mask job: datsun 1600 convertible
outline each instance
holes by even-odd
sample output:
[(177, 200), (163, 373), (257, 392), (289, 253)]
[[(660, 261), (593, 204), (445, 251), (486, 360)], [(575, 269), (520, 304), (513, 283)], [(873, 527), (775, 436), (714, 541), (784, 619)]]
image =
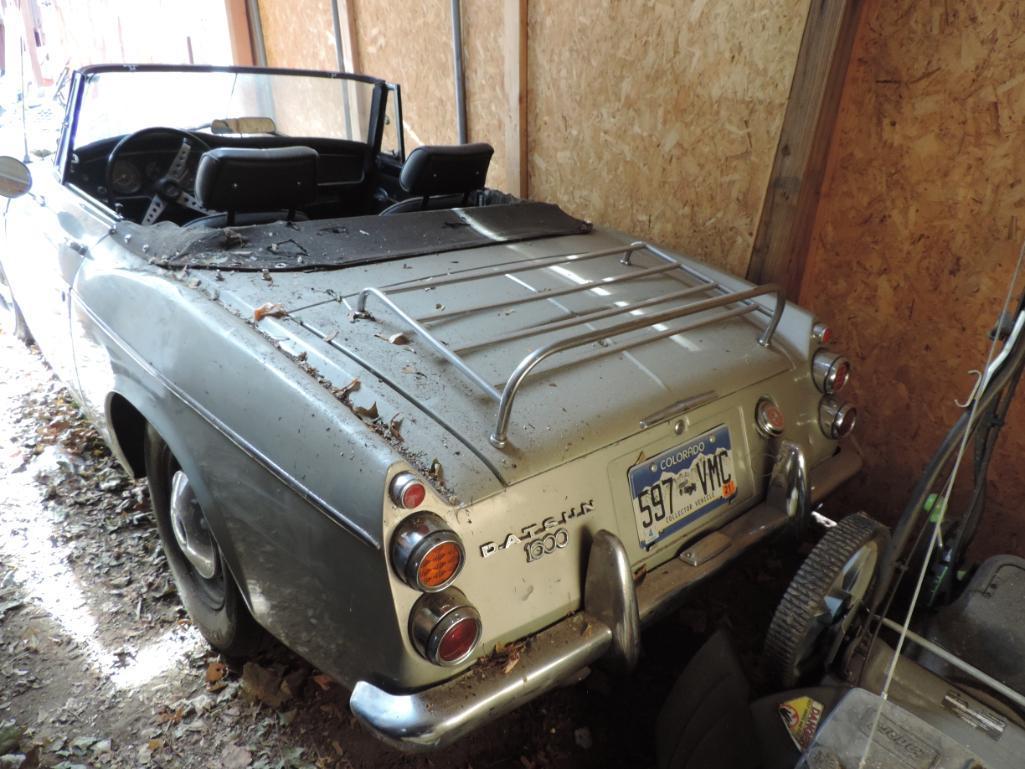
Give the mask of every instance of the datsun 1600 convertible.
[[(679, 254), (572, 217), (554, 205), (519, 199), (486, 187), (490, 145), (420, 146), (405, 156), (399, 87), (365, 76), (265, 69), (110, 65), (74, 72), (58, 148), (50, 160), (0, 163), (0, 186), (7, 197), (1, 258), (3, 305), (18, 335), (30, 335), (133, 476), (146, 476), (167, 560), (190, 618), (215, 648), (244, 655), (266, 630), (351, 689), (350, 708), (375, 734), (406, 750), (442, 745), (600, 663), (627, 669), (638, 659), (641, 627), (670, 610), (704, 579), (780, 529), (801, 526), (817, 503), (860, 468), (860, 456), (839, 441), (854, 425), (855, 409), (839, 397), (851, 367), (829, 344), (829, 330), (770, 285), (757, 286)], [(495, 664), (494, 651), (513, 646), (516, 666)]]

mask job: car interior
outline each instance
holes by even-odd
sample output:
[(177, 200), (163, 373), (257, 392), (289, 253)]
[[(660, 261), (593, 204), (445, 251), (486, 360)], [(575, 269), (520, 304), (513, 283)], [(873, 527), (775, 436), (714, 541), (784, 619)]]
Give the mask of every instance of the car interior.
[(285, 220), (312, 220), (376, 214), (388, 216), (417, 211), (473, 206), (509, 200), (488, 195), (485, 185), (493, 148), (486, 143), (422, 146), (413, 150), (401, 165), (392, 155), (374, 152), (367, 144), (339, 139), (286, 137), (281, 135), (227, 136), (156, 127), (77, 148), (68, 167), (67, 182), (86, 194), (101, 201), (128, 220), (144, 225), (166, 220), (190, 228), (261, 224)]

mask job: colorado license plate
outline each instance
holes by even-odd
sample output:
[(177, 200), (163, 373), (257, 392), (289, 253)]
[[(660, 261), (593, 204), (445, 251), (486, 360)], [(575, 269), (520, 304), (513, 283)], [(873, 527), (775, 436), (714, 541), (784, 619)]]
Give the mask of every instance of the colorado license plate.
[(646, 548), (731, 500), (738, 493), (732, 460), (731, 440), (728, 426), (722, 425), (700, 436), (632, 467), (628, 475), (640, 543)]

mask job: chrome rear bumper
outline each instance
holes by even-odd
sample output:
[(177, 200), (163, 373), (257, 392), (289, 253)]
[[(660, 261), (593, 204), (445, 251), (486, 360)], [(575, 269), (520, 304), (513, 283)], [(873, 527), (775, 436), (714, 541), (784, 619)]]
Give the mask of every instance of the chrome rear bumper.
[(808, 473), (802, 452), (796, 445), (784, 441), (780, 447), (765, 501), (686, 549), (680, 556), (651, 571), (636, 587), (625, 548), (615, 535), (603, 529), (595, 535), (589, 555), (585, 585), (583, 610), (532, 636), (513, 671), (505, 675), (500, 668), (483, 663), (446, 682), (412, 694), (393, 694), (363, 680), (355, 684), (350, 700), (351, 711), (383, 740), (404, 751), (428, 750), (442, 746), (550, 690), (600, 659), (609, 659), (622, 669), (634, 665), (640, 652), (640, 626), (666, 614), (686, 597), (690, 589), (796, 518), (804, 518), (815, 503), (860, 468), (860, 457), (853, 451), (841, 452)]

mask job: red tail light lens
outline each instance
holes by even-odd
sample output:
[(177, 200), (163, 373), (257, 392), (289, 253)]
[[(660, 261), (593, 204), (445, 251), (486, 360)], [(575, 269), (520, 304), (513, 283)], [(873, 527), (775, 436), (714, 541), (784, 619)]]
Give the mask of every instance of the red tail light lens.
[(445, 666), (457, 665), (469, 659), (481, 638), (482, 630), (479, 613), (468, 601), (463, 593), (455, 588), (448, 588), (440, 592), (424, 595), (414, 605), (410, 618), (410, 639), (417, 651), (434, 664)]
[(827, 396), (820, 401), (819, 414), (820, 427), (825, 435), (832, 439), (839, 439), (850, 433), (855, 425), (857, 417), (857, 409), (853, 404), (841, 402), (834, 398)]
[(833, 332), (831, 328), (825, 324), (821, 323), (816, 323), (813, 328), (812, 333), (813, 338), (820, 344), (825, 345), (830, 344), (833, 338)]
[(426, 489), (423, 483), (410, 473), (398, 473), (392, 480), (389, 490), (389, 495), (394, 504), (404, 509), (413, 509), (419, 507), (424, 501), (426, 497)]
[(450, 626), (441, 638), (438, 648), (438, 657), (440, 662), (444, 664), (455, 664), (466, 657), (476, 644), (480, 631), (480, 624), (474, 617), (463, 617)]
[(848, 383), (851, 373), (851, 366), (847, 358), (839, 354), (831, 352), (825, 349), (819, 349), (812, 358), (812, 377), (816, 386), (823, 394), (830, 395), (837, 393)]
[(440, 516), (426, 510), (409, 515), (396, 528), (392, 536), (390, 552), (394, 569), (404, 582), (414, 588), (426, 592), (440, 591), (452, 583), (459, 573), (465, 561), (465, 552), (459, 537)]
[(756, 407), (756, 424), (760, 432), (767, 437), (774, 437), (782, 434), (785, 427), (785, 419), (782, 411), (775, 402), (768, 398), (763, 398), (758, 403)]

